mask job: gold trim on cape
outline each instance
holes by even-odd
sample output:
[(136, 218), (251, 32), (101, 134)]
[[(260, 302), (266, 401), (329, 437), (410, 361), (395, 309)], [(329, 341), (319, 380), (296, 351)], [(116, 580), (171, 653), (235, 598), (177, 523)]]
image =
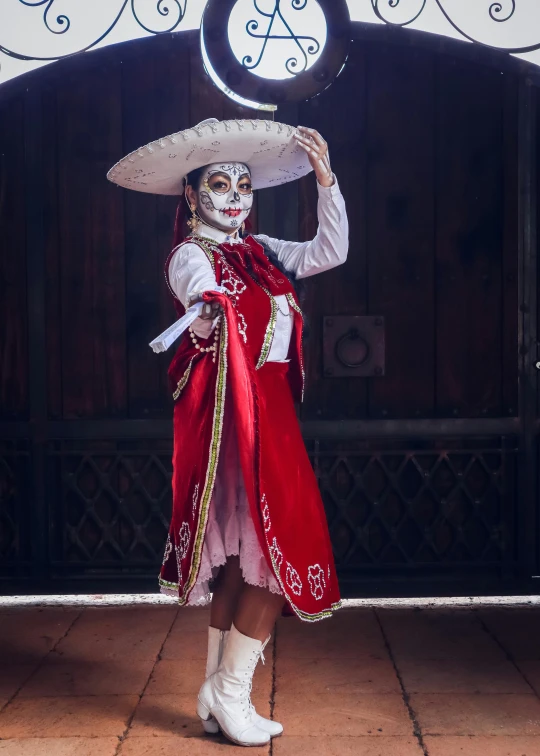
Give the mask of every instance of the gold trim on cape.
[[(192, 554), (190, 570), (182, 594), (177, 597), (180, 605), (186, 604), (199, 572), (210, 503), (214, 487), (221, 443), (225, 403), (227, 367), (228, 326), (226, 317), (222, 316), (223, 321), (221, 331), (215, 395), (215, 403), (211, 442), (205, 483), (200, 506), (197, 528)], [(176, 588), (180, 593), (180, 584), (174, 584), (159, 577), (159, 585), (168, 588)]]
[[(304, 402), (305, 384), (306, 381), (305, 376), (305, 372), (303, 358), (303, 344), (301, 338), (300, 342), (299, 359), (302, 378), (302, 388), (301, 401)], [(303, 313), (301, 309), (294, 298), (293, 294), (289, 293), (286, 296), (288, 302), (292, 309), (299, 314), (301, 319), (302, 325), (302, 331), (304, 326), (304, 318)]]
[(259, 370), (266, 362), (270, 352), (271, 346), (273, 342), (277, 320), (277, 304), (275, 299), (270, 292), (263, 285), (256, 281), (254, 282), (266, 293), (270, 300), (271, 312), (269, 321), (266, 330), (260, 355), (256, 366), (256, 370)]

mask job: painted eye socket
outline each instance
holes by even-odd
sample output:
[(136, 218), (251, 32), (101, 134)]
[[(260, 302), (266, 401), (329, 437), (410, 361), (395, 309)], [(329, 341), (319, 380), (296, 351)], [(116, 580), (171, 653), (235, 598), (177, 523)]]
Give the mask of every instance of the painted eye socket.
[(250, 181), (246, 180), (242, 181), (238, 184), (238, 189), (239, 193), (246, 195), (252, 193), (252, 185)]
[(219, 194), (223, 194), (227, 193), (230, 189), (230, 181), (227, 181), (224, 177), (216, 176), (217, 177), (212, 177), (206, 182), (207, 188), (212, 191)]

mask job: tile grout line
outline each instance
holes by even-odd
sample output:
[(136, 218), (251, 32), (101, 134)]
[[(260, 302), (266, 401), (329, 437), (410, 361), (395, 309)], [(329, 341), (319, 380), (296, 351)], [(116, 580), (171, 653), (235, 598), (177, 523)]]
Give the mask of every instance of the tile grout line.
[(409, 695), (405, 687), (403, 679), (400, 673), (387, 636), (383, 627), (378, 611), (375, 608), (373, 611), (381, 632), (385, 645), (399, 682), (403, 701), (406, 707), (411, 721), (413, 725), (413, 734), (416, 738), (423, 752), (424, 756), (430, 756), (424, 741), (420, 725), (417, 719), (411, 704)]
[(534, 687), (525, 674), (520, 668), (513, 656), (505, 647), (494, 632), (489, 627), (481, 616), (477, 616), (476, 619), (486, 634), (497, 644), (504, 654), (507, 660), (511, 663), (518, 673), (530, 688), (535, 697), (540, 699), (540, 695), (537, 692)]
[(120, 750), (130, 730), (133, 720), (151, 679), (157, 664), (162, 659), (161, 655), (166, 642), (169, 638), (179, 613), (179, 607), (177, 607), (174, 617), (156, 656), (154, 663), (150, 671), (146, 682), (139, 696), (139, 699), (127, 721), (125, 729), (121, 736), (119, 736), (119, 741), (114, 752), (114, 756), (119, 756)]
[[(0, 709), (0, 715), (5, 710), (18, 695), (22, 689), (42, 667), (51, 653), (55, 651), (60, 642), (65, 639), (75, 624), (85, 612), (85, 608), (83, 608), (72, 621), (62, 636), (58, 638), (54, 644), (47, 652), (37, 664), (32, 671), (17, 688), (16, 690)], [(0, 736), (0, 741), (3, 740)]]
[[(277, 649), (277, 643), (278, 627), (276, 623), (274, 632), (273, 647), (272, 674), (272, 680), (270, 704), (270, 719), (274, 720), (275, 701), (276, 685), (276, 671)], [(273, 747), (273, 739), (271, 739), (269, 745), (269, 756), (273, 756), (274, 752)]]

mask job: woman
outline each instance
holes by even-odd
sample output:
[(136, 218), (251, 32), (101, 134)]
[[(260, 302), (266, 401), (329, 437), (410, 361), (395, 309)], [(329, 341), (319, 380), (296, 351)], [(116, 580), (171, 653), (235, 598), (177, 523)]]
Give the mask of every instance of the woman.
[[(201, 314), (191, 325), (188, 338), (183, 339), (169, 370), (174, 396), (173, 514), (160, 577), (161, 590), (177, 596), (182, 605), (211, 605), (206, 678), (199, 693), (197, 710), (207, 732), (222, 732), (239, 745), (263, 745), (283, 731), (281, 724), (259, 717), (250, 701), (252, 675), (282, 609), (310, 622), (328, 617), (341, 604), (323, 505), (297, 422), (293, 401), (303, 396), (302, 318), (294, 282), (344, 263), (348, 248), (348, 227), (344, 201), (330, 167), (327, 145), (315, 130), (265, 121), (210, 121), (155, 142), (123, 159), (108, 173), (111, 181), (146, 192), (185, 194), (179, 203), (174, 248), (166, 263), (165, 276), (180, 315), (197, 303)], [(317, 178), (319, 229), (314, 240), (304, 243), (286, 242), (263, 236), (245, 235), (245, 226), (253, 205), (253, 190), (293, 180), (313, 170)], [(189, 204), (191, 233), (181, 244), (183, 211)]]

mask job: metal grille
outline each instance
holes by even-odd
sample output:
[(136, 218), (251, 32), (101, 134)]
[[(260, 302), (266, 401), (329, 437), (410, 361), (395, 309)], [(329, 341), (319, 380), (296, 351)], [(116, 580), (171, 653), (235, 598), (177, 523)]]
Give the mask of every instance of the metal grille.
[(57, 536), (53, 548), (53, 561), (63, 563), (118, 568), (122, 566), (154, 568), (160, 561), (168, 529), (171, 506), (172, 449), (170, 440), (163, 441), (145, 440), (141, 442), (134, 441), (86, 442), (55, 442), (49, 458), (54, 483), (52, 489), (57, 491), (50, 504), (51, 513), (57, 525)]
[[(13, 562), (30, 561), (30, 553), (24, 551), (28, 538), (28, 530), (31, 526), (29, 517), (24, 516), (30, 500), (29, 482), (30, 478), (30, 458), (28, 441), (0, 441), (0, 560), (4, 566)], [(23, 529), (26, 522), (26, 531)]]
[[(309, 441), (308, 449), (319, 483), (329, 523), (337, 565), (341, 571), (370, 571), (370, 567), (433, 566), (481, 565), (484, 569), (514, 561), (515, 473), (515, 443), (500, 440), (425, 441), (400, 445), (379, 439), (368, 441)], [(171, 444), (170, 440), (138, 442), (55, 442), (50, 455), (53, 474), (50, 509), (55, 524), (56, 540), (53, 546), (53, 561), (58, 565), (109, 568), (116, 572), (124, 565), (149, 572), (159, 567), (169, 523), (171, 500)]]
[(467, 564), (476, 563), (486, 567), (514, 560), (515, 474), (515, 445), (495, 441), (473, 447), (473, 443), (430, 443), (402, 444), (406, 451), (398, 447), (378, 449), (365, 442), (313, 442), (310, 450), (325, 506), (338, 568), (401, 565)]

